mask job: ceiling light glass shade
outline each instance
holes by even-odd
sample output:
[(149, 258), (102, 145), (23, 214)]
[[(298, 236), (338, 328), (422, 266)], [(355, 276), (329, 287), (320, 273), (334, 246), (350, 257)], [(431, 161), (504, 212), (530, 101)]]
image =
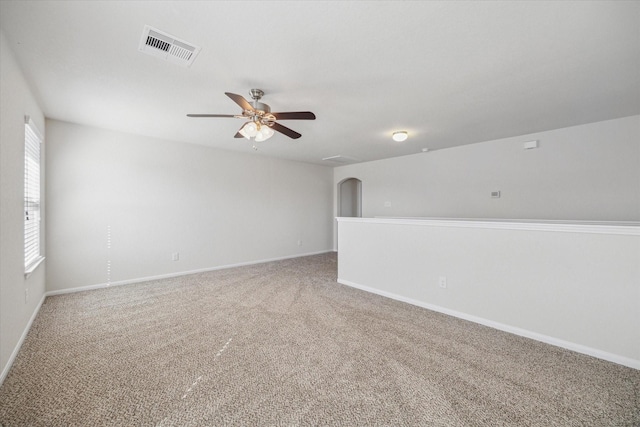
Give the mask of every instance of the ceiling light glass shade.
[(262, 125), (257, 133), (255, 137), (256, 142), (261, 142), (266, 140), (273, 136), (274, 132), (269, 126), (263, 125)]
[(408, 133), (405, 131), (396, 131), (398, 132), (394, 132), (392, 136), (393, 140), (399, 142), (405, 141), (408, 137)]
[(254, 122), (250, 121), (245, 124), (239, 131), (240, 134), (246, 138), (249, 139), (256, 136), (258, 132), (258, 124)]

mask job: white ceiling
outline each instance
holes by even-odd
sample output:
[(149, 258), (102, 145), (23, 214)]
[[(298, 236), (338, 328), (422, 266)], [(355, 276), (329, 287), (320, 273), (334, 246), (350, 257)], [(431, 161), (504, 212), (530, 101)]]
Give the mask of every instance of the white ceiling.
[[(341, 155), (366, 161), (461, 145), (626, 116), (640, 114), (640, 1), (515, 2), (305, 1), (211, 2), (125, 1), (1, 1), (0, 23), (47, 117), (126, 132), (252, 153), (250, 141), (232, 138), (243, 122), (230, 118), (188, 119), (186, 113), (238, 114), (241, 110), (223, 92), (239, 93), (249, 99), (248, 90), (257, 87), (267, 92), (263, 99), (275, 111), (314, 111), (316, 120), (280, 122), (304, 135), (296, 141), (279, 134), (260, 144), (257, 154), (323, 164), (322, 157)], [(150, 25), (203, 48), (191, 67), (184, 68), (137, 51), (144, 25)], [(401, 144), (391, 141), (391, 132), (402, 129), (409, 131), (410, 138)]]

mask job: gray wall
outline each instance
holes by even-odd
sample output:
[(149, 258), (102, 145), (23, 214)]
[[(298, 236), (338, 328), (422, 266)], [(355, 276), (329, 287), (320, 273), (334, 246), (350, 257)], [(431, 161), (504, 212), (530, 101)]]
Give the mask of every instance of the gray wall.
[[(332, 210), (332, 169), (328, 167), (267, 158), (254, 154), (239, 153), (109, 131), (48, 119), (47, 186), (48, 202), (47, 269), (47, 289), (51, 291), (126, 281), (250, 262), (331, 250)], [(173, 252), (179, 252), (179, 261), (172, 261)]]
[[(355, 177), (362, 180), (363, 217), (392, 216), (542, 219), (640, 221), (640, 115), (624, 118), (503, 139), (383, 160), (338, 167), (334, 169), (334, 190), (340, 181), (348, 177)], [(539, 149), (523, 150), (523, 141), (539, 140)], [(493, 200), (490, 196), (491, 191), (501, 191), (501, 198)], [(390, 202), (391, 207), (385, 207), (385, 202)]]
[[(464, 221), (342, 218), (339, 223), (338, 282), (517, 334), (640, 369), (640, 238), (638, 227), (578, 224), (569, 229), (563, 224)], [(440, 286), (441, 277), (446, 279), (445, 287)]]
[[(28, 279), (24, 277), (24, 219), (23, 215), (24, 191), (24, 115), (29, 115), (41, 132), (45, 132), (43, 114), (15, 59), (10, 46), (4, 35), (0, 32), (0, 209), (0, 368), (4, 377), (8, 364), (38, 305), (43, 298), (45, 290), (45, 263), (40, 264)], [(43, 209), (41, 226), (44, 228), (46, 220), (45, 194), (42, 192)], [(25, 290), (29, 290), (29, 298), (25, 301)], [(43, 155), (46, 150), (46, 140), (42, 147)]]

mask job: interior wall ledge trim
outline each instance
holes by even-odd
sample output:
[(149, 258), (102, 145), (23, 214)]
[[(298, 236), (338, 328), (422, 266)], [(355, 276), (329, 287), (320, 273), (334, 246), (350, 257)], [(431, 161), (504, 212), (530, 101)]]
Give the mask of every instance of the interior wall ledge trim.
[(358, 218), (352, 217), (336, 217), (337, 222), (371, 223), (376, 224), (405, 225), (439, 227), (469, 228), (484, 229), (496, 229), (536, 231), (580, 233), (636, 236), (640, 236), (640, 222), (624, 221), (619, 222), (613, 221), (575, 221), (553, 220), (506, 219), (432, 218), (412, 218), (390, 217)]

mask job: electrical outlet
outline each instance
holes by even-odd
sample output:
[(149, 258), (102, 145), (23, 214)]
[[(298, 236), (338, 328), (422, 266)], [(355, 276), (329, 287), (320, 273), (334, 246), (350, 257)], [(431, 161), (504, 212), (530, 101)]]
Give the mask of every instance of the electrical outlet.
[(172, 255), (172, 261), (178, 261), (179, 259), (179, 252), (174, 252)]
[(297, 243), (298, 246), (302, 246), (302, 240), (298, 240)]
[(25, 305), (28, 301), (29, 295), (29, 290), (27, 289), (25, 289)]
[(439, 281), (438, 283), (440, 288), (446, 288), (447, 286), (447, 280), (445, 276), (441, 276), (439, 277)]

